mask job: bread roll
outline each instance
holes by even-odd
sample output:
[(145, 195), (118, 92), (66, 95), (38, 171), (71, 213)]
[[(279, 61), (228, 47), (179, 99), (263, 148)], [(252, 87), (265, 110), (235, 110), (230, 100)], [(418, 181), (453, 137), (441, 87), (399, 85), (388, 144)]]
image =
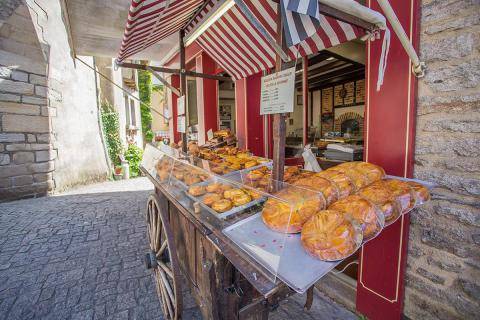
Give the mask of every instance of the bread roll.
[(413, 190), (415, 194), (416, 202), (418, 204), (422, 204), (430, 200), (431, 196), (429, 191), (428, 188), (421, 184), (413, 181), (408, 181), (410, 182), (407, 182)]
[[(279, 232), (288, 233), (295, 233), (300, 232), (304, 223), (314, 214), (325, 206), (324, 200), (317, 194), (312, 193), (305, 190), (307, 192), (302, 192), (297, 188), (291, 187), (287, 187), (276, 193), (274, 198), (269, 198), (265, 203), (262, 213), (262, 218), (265, 224), (271, 229)], [(282, 199), (282, 201), (277, 199), (276, 198)]]
[(370, 184), (379, 180), (383, 179), (385, 176), (385, 172), (383, 168), (377, 165), (371, 163), (363, 162), (355, 162), (354, 170), (355, 169), (359, 171), (359, 172), (367, 177), (368, 183), (366, 184)]
[(369, 240), (376, 236), (382, 229), (384, 223), (382, 215), (373, 203), (357, 195), (351, 195), (334, 203), (328, 207), (328, 210), (334, 210), (339, 211), (357, 221), (362, 227), (364, 241)]
[(407, 182), (401, 180), (395, 179), (387, 179), (383, 181), (389, 187), (395, 197), (400, 204), (402, 209), (402, 213), (408, 212), (414, 208), (415, 204), (415, 194), (413, 190)]
[(382, 212), (384, 216), (386, 225), (388, 225), (392, 223), (400, 216), (402, 208), (400, 204), (392, 193), (391, 189), (387, 186), (383, 180), (380, 180), (366, 187), (359, 190), (358, 195), (374, 203)]
[(318, 176), (311, 176), (313, 177), (303, 178), (298, 180), (293, 183), (293, 185), (320, 192), (322, 193), (326, 201), (326, 205), (327, 207), (338, 199), (338, 192), (337, 188), (333, 183), (328, 180)]
[(204, 204), (210, 207), (216, 202), (222, 199), (222, 197), (220, 194), (216, 193), (209, 193), (204, 196), (202, 201), (203, 201)]
[(361, 243), (361, 231), (355, 228), (353, 224), (342, 212), (333, 210), (323, 210), (312, 216), (304, 225), (301, 234), (301, 242), (306, 251), (311, 255), (321, 260), (330, 261), (340, 260), (349, 256), (357, 250)]
[(206, 190), (204, 186), (200, 186), (196, 185), (197, 186), (191, 186), (188, 191), (190, 195), (197, 197), (202, 195), (206, 193)]
[(332, 170), (332, 171), (325, 170), (315, 174), (315, 175), (326, 179), (332, 182), (336, 185), (338, 192), (338, 199), (342, 199), (352, 194), (355, 190), (355, 186), (347, 175), (341, 172)]
[(226, 199), (222, 199), (218, 201), (217, 201), (212, 204), (212, 209), (220, 213), (226, 212), (232, 208), (232, 204), (230, 200)]

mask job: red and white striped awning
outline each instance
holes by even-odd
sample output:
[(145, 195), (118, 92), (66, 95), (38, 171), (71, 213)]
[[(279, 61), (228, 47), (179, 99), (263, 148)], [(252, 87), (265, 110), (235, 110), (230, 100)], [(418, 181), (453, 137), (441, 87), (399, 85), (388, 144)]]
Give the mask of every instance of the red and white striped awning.
[[(235, 5), (213, 24), (202, 34), (196, 40), (205, 51), (235, 79), (243, 78), (274, 66), (275, 60), (275, 51), (262, 34), (252, 25), (239, 8)], [(132, 0), (132, 7), (118, 60), (120, 61), (142, 50), (147, 47), (181, 29), (195, 10), (199, 8), (203, 1), (195, 0), (174, 1), (162, 0), (155, 1), (149, 0)], [(321, 24), (316, 33), (303, 41), (296, 47), (289, 48), (288, 53), (291, 59), (311, 54), (336, 45), (362, 36), (365, 32), (362, 28), (321, 15)], [(269, 0), (244, 0), (250, 10), (271, 36), (276, 39), (276, 29), (277, 3)], [(210, 0), (209, 4), (205, 6), (192, 23), (186, 27), (187, 37), (220, 0)], [(139, 8), (140, 3), (148, 2), (148, 9)], [(144, 11), (135, 19), (131, 19), (131, 15), (138, 15), (140, 11)], [(166, 6), (166, 2), (170, 2), (170, 6)]]
[(192, 16), (201, 6), (205, 0), (132, 0), (126, 24), (122, 43), (117, 60), (121, 61), (139, 52), (165, 38), (182, 29)]
[[(262, 34), (251, 24), (238, 7), (234, 6), (202, 34), (197, 40), (201, 47), (213, 58), (235, 79), (243, 78), (274, 66), (275, 60), (275, 51)], [(298, 56), (305, 56), (350, 40), (356, 39), (364, 34), (363, 29), (320, 14), (321, 26), (314, 35), (301, 42), (298, 50), (294, 47), (289, 48), (288, 53), (293, 60)], [(277, 6), (275, 2), (267, 0), (244, 0), (249, 9), (262, 24), (274, 40), (277, 36), (276, 27)], [(206, 6), (191, 25), (187, 27), (187, 32), (194, 29), (195, 24), (200, 22), (218, 0), (214, 0)]]

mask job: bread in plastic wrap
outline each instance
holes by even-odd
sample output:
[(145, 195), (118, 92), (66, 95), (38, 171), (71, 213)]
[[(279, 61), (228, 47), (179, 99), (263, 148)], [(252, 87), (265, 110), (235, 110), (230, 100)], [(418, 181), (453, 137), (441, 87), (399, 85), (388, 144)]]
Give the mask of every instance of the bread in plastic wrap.
[(401, 206), (402, 213), (407, 213), (415, 207), (415, 201), (416, 203), (415, 194), (413, 188), (405, 181), (400, 180), (396, 179), (385, 179), (384, 182), (390, 189), (392, 193), (396, 198), (399, 202)]
[(301, 242), (306, 251), (312, 256), (325, 261), (334, 261), (343, 259), (349, 256), (357, 250), (361, 244), (362, 240), (362, 232), (360, 228), (354, 224), (354, 222), (348, 219), (342, 212), (333, 210), (322, 210), (313, 215), (304, 225), (301, 234)]
[(326, 179), (332, 182), (336, 185), (338, 192), (338, 199), (342, 199), (348, 196), (354, 192), (355, 186), (347, 175), (341, 172), (332, 170), (332, 171), (325, 170), (315, 174), (315, 175)]
[(415, 194), (416, 202), (417, 205), (420, 205), (430, 200), (431, 197), (429, 189), (425, 186), (417, 182), (413, 181), (408, 181), (407, 183), (411, 186)]
[(364, 241), (370, 240), (380, 233), (384, 225), (384, 220), (383, 213), (370, 201), (358, 195), (351, 195), (334, 203), (328, 207), (328, 210), (334, 210), (342, 212), (349, 217), (357, 221), (361, 225), (363, 232), (363, 237)]
[(321, 194), (308, 191), (293, 187), (286, 187), (275, 194), (265, 202), (262, 212), (262, 219), (268, 228), (278, 232), (287, 233), (296, 233), (300, 232), (304, 223), (314, 214), (325, 207), (325, 201)]
[(391, 189), (387, 186), (383, 180), (380, 180), (370, 185), (359, 190), (357, 194), (362, 197), (374, 203), (382, 212), (385, 218), (386, 225), (393, 223), (401, 214), (402, 208), (399, 202), (396, 198), (392, 193)]
[(332, 203), (338, 200), (338, 189), (334, 183), (324, 178), (317, 176), (312, 176), (308, 177), (299, 179), (293, 183), (293, 185), (312, 190), (317, 191), (322, 193), (326, 201), (326, 206), (328, 206)]

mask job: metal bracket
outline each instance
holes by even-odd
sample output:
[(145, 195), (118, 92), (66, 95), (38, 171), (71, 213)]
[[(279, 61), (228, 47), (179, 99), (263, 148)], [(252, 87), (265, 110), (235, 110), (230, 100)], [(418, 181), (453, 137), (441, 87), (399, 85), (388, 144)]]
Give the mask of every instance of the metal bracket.
[(156, 267), (157, 265), (157, 261), (155, 253), (152, 251), (145, 254), (145, 259), (144, 261), (147, 269), (151, 269)]
[(425, 76), (425, 72), (427, 68), (425, 63), (423, 62), (421, 62), (417, 65), (413, 65), (412, 63), (412, 71), (417, 78), (422, 78)]

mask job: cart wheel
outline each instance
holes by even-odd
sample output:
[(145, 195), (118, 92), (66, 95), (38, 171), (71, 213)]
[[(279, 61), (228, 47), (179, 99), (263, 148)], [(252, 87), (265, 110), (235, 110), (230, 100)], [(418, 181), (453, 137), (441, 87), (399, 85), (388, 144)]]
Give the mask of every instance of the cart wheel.
[(151, 252), (146, 254), (146, 262), (147, 268), (153, 269), (158, 297), (161, 303), (163, 312), (165, 319), (170, 319), (175, 320), (181, 318), (182, 304), (182, 300), (180, 280), (180, 269), (179, 265), (171, 227), (167, 217), (167, 213), (161, 210), (160, 201), (157, 195), (153, 194), (148, 198), (147, 209), (147, 230)]

